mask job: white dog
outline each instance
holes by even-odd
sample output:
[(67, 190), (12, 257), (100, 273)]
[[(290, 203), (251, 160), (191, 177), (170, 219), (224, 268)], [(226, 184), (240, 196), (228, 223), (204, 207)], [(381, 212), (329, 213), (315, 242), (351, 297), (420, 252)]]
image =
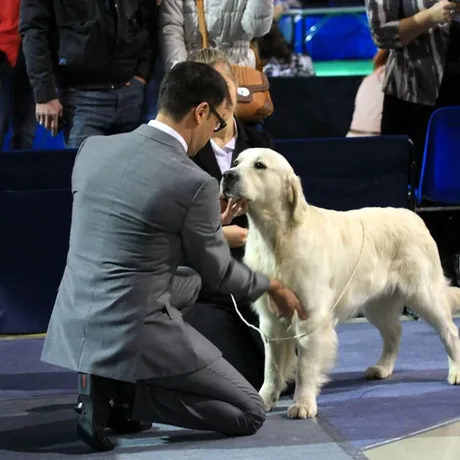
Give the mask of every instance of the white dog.
[(221, 185), (222, 192), (225, 196), (248, 200), (249, 233), (246, 248), (245, 262), (253, 269), (280, 280), (297, 294), (309, 318), (302, 322), (295, 313), (289, 328), (269, 308), (267, 294), (254, 303), (254, 307), (260, 317), (260, 329), (268, 341), (265, 347), (265, 378), (260, 394), (268, 411), (275, 405), (288, 380), (295, 376), (296, 387), (293, 404), (287, 409), (290, 418), (314, 417), (317, 413), (316, 398), (336, 358), (337, 338), (335, 327), (338, 322), (362, 311), (369, 321), (378, 328), (383, 340), (383, 351), (377, 363), (366, 370), (365, 375), (368, 379), (385, 379), (392, 374), (398, 352), (401, 334), (400, 315), (404, 306), (409, 306), (431, 325), (439, 334), (449, 357), (448, 383), (460, 385), (460, 342), (457, 328), (452, 319), (452, 312), (460, 306), (460, 289), (450, 286), (443, 274), (437, 246), (423, 222), (416, 214), (408, 210), (392, 208), (368, 208), (345, 212), (326, 210), (306, 204), (300, 181), (285, 158), (272, 150), (259, 148), (245, 150), (239, 156), (235, 166), (225, 173)]

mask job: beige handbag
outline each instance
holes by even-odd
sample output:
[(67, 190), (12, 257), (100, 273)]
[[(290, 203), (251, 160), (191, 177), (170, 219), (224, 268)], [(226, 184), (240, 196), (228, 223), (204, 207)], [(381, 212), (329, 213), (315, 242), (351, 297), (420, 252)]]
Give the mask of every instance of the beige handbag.
[[(259, 122), (271, 115), (274, 110), (273, 104), (269, 90), (269, 80), (263, 71), (251, 67), (236, 65), (231, 65), (236, 76), (238, 84), (238, 90), (236, 116), (240, 120), (244, 122), (255, 123)], [(201, 35), (203, 48), (209, 48), (209, 42), (207, 28), (205, 19), (204, 0), (196, 0), (199, 30)], [(253, 49), (255, 53), (257, 58), (257, 54), (256, 49)]]

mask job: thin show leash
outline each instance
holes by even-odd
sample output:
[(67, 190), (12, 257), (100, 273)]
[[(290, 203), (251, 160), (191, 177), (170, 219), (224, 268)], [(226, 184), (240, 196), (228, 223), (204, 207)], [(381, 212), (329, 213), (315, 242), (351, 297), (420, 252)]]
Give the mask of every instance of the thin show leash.
[[(267, 337), (260, 329), (253, 325), (248, 322), (242, 315), (239, 310), (234, 296), (230, 294), (236, 312), (244, 324), (249, 327), (256, 331), (260, 334), (263, 339), (265, 343), (283, 341), (288, 340), (299, 339), (311, 334), (320, 326), (320, 324), (314, 329), (312, 331), (303, 333), (290, 337)], [(360, 250), (357, 261), (351, 274), (342, 292), (336, 301), (331, 309), (331, 313), (335, 310), (337, 306), (347, 290), (356, 273), (357, 268), (362, 255), (365, 239), (365, 228), (361, 219), (360, 221), (362, 228), (362, 242)], [(292, 328), (292, 324), (287, 328), (287, 332)]]

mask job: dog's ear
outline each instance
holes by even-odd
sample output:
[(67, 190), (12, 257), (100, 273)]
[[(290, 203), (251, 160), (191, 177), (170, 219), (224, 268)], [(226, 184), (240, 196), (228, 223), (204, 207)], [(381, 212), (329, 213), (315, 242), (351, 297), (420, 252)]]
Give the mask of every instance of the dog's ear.
[(287, 196), (288, 204), (290, 208), (291, 217), (295, 223), (300, 223), (302, 220), (302, 215), (305, 208), (305, 203), (302, 185), (299, 177), (293, 174), (287, 176), (286, 181), (287, 192)]

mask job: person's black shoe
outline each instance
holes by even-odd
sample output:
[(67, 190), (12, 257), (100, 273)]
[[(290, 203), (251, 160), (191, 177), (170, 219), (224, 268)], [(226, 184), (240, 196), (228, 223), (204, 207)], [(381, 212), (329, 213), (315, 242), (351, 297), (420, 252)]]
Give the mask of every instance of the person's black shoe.
[(85, 374), (79, 374), (79, 400), (82, 404), (77, 427), (77, 434), (81, 440), (95, 451), (100, 452), (113, 450), (116, 445), (108, 439), (104, 432), (111, 413), (111, 407), (110, 402), (116, 394), (116, 382), (101, 377)]
[(141, 422), (130, 419), (130, 413), (128, 404), (120, 406), (115, 406), (112, 411), (108, 420), (107, 427), (118, 434), (132, 434), (142, 432), (150, 429), (152, 425), (150, 422)]
[(74, 411), (78, 414), (81, 414), (82, 410), (83, 403), (82, 402), (80, 398), (81, 397), (78, 397), (77, 402), (74, 407)]

